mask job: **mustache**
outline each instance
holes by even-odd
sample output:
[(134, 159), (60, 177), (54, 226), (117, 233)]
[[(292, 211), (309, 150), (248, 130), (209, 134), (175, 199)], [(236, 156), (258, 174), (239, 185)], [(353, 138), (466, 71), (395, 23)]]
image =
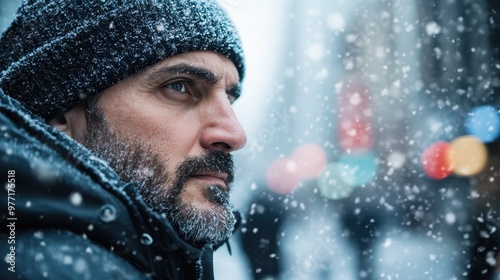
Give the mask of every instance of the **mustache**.
[(212, 150), (214, 151), (209, 151), (204, 154), (200, 156), (191, 156), (187, 158), (181, 163), (179, 165), (177, 169), (177, 173), (179, 176), (178, 181), (178, 185), (183, 185), (189, 177), (194, 176), (208, 172), (216, 172), (225, 173), (228, 175), (226, 181), (227, 186), (230, 187), (230, 185), (234, 180), (234, 165), (233, 156), (229, 153), (217, 150)]

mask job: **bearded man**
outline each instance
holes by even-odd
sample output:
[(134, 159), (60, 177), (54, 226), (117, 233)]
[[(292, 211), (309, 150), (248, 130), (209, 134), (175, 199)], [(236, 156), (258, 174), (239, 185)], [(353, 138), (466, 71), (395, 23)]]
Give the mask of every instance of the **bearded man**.
[(229, 198), (234, 169), (231, 153), (245, 146), (246, 136), (230, 105), (240, 96), (244, 62), (239, 36), (224, 11), (213, 0), (116, 0), (96, 1), (28, 0), (22, 4), (13, 22), (0, 39), (0, 169), (6, 188), (0, 194), (4, 206), (0, 213), (9, 226), (1, 228), (0, 249), (6, 261), (1, 264), (5, 279), (213, 279), (212, 251), (223, 244), (232, 233), (238, 220)]

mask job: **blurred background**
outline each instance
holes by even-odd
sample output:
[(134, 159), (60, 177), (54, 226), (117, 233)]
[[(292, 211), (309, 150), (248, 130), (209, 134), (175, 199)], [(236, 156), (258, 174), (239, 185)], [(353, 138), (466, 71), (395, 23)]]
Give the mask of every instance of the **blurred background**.
[[(215, 255), (216, 279), (500, 279), (499, 267), (500, 149), (500, 0), (445, 0), (441, 1), (359, 0), (219, 0), (239, 29), (246, 53), (247, 70), (242, 97), (233, 106), (247, 132), (248, 146), (235, 154), (238, 168), (233, 194), (234, 205), (244, 214), (243, 224), (232, 239), (232, 256), (223, 246)], [(3, 31), (12, 19), (19, 1), (2, 0), (0, 8), (0, 26)]]

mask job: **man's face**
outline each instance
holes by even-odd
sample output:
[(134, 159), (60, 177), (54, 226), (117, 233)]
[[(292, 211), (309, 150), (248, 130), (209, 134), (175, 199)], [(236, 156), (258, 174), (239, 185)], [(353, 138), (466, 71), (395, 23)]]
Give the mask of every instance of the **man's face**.
[[(207, 242), (220, 242), (230, 235), (235, 222), (228, 196), (233, 174), (233, 163), (229, 153), (243, 147), (246, 142), (246, 137), (230, 105), (239, 92), (239, 75), (233, 63), (225, 57), (213, 52), (201, 51), (182, 54), (165, 59), (142, 72), (121, 81), (101, 93), (96, 103), (87, 107), (84, 130), (75, 129), (74, 138), (102, 157), (127, 181), (136, 182), (146, 202), (156, 211), (166, 216), (184, 238), (196, 244)], [(81, 125), (82, 121), (79, 116), (73, 123)]]

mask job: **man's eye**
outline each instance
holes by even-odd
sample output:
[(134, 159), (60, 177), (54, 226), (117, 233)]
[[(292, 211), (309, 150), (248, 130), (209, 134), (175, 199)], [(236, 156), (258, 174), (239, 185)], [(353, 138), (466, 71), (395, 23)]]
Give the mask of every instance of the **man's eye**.
[(176, 91), (185, 93), (187, 91), (186, 88), (185, 84), (182, 82), (172, 82), (174, 83), (170, 83), (166, 85), (165, 86), (165, 87)]

